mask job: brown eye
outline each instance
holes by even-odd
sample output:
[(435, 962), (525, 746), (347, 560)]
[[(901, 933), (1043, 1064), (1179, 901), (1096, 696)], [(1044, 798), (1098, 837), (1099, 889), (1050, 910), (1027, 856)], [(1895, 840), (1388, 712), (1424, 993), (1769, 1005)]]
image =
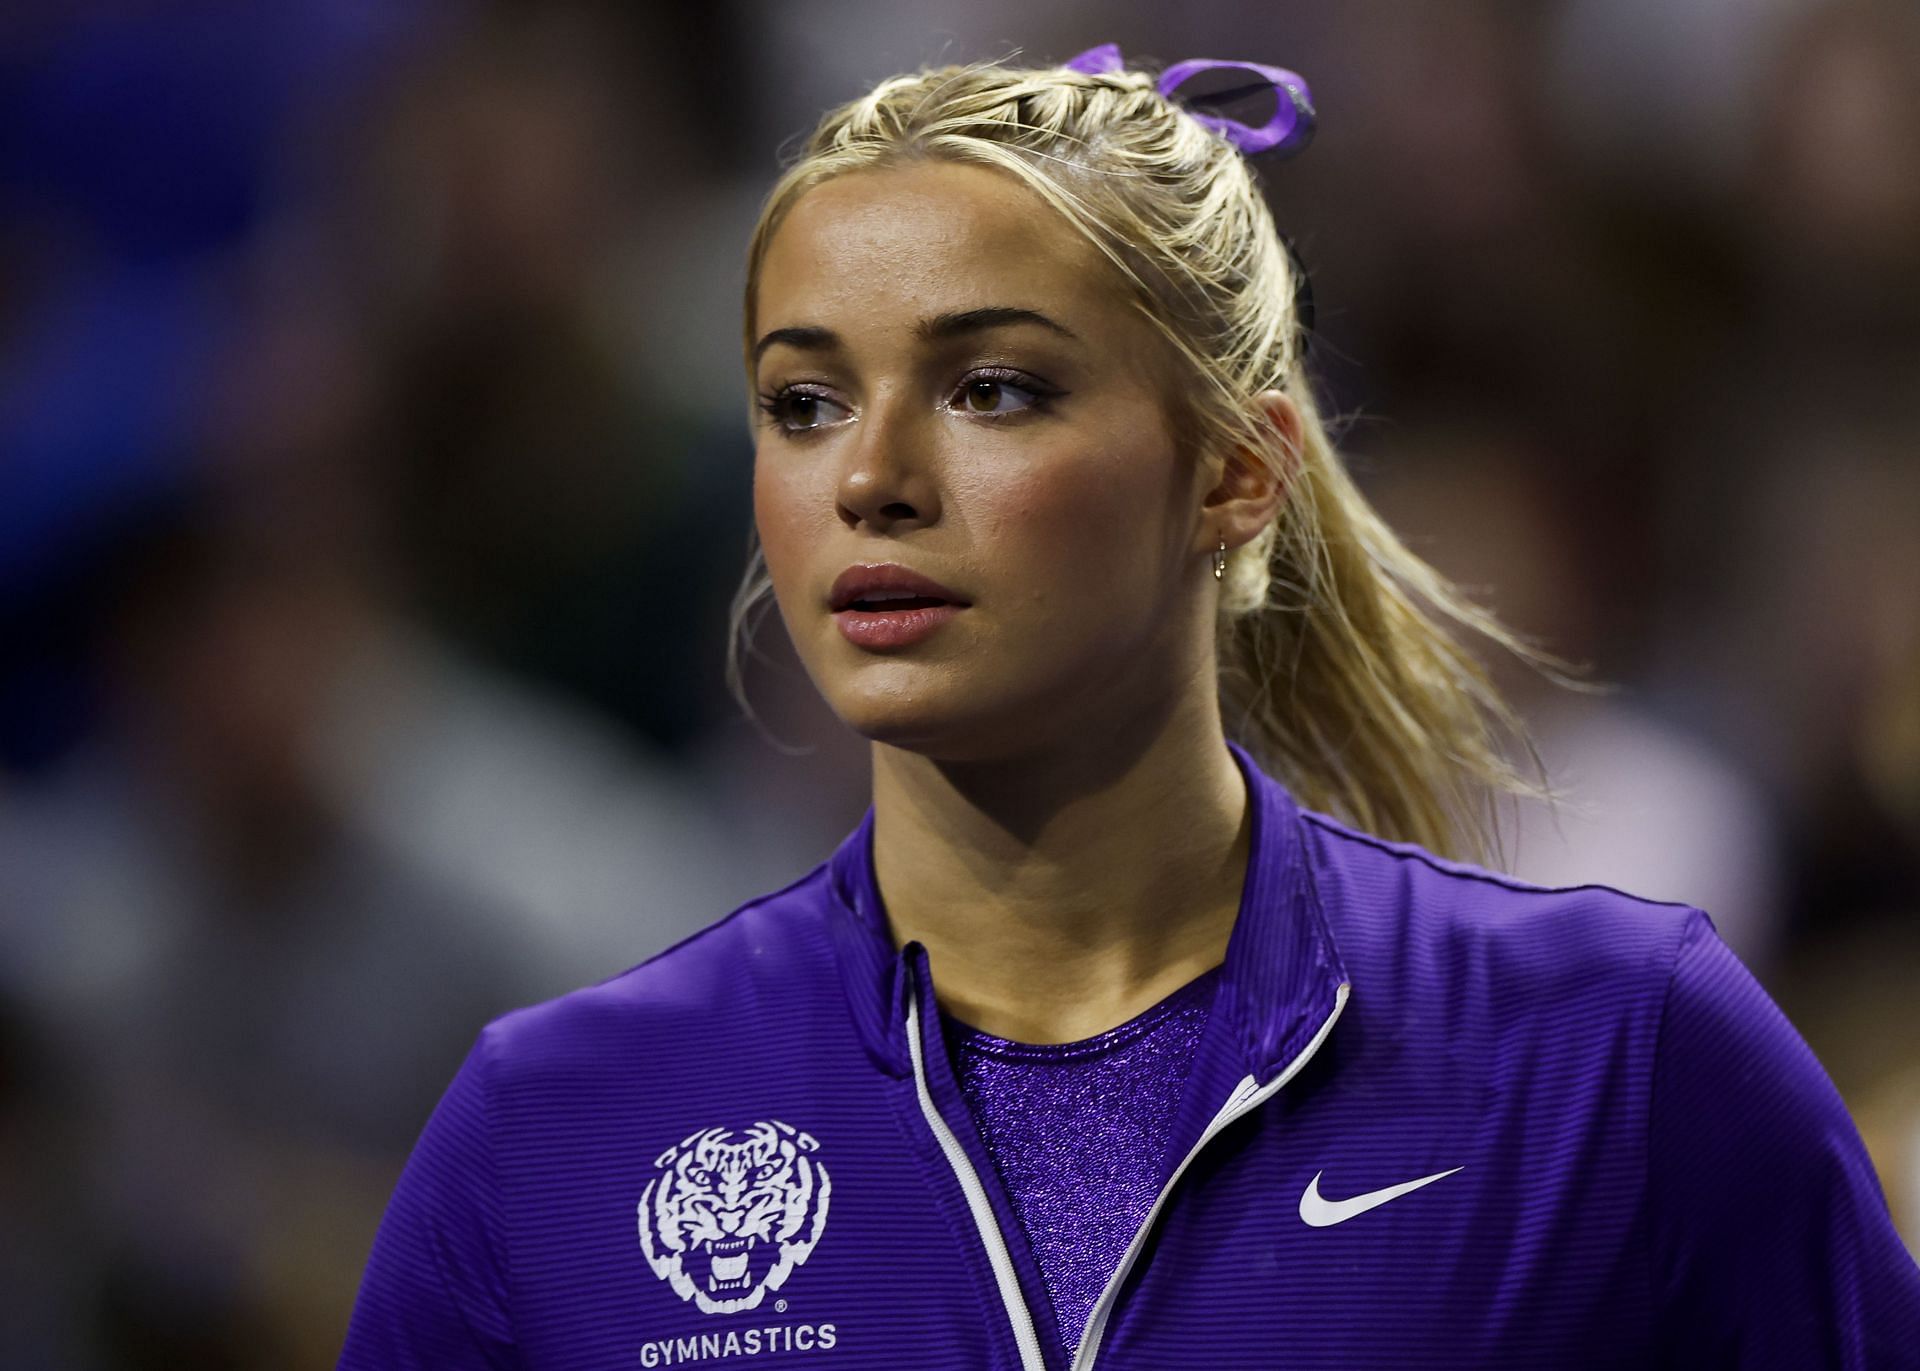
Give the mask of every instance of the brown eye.
[(825, 395), (806, 390), (787, 389), (761, 396), (759, 403), (772, 424), (789, 435), (813, 431), (835, 422), (845, 413), (845, 407)]
[(1003, 416), (1034, 407), (1043, 399), (1038, 391), (1003, 378), (979, 377), (963, 383), (949, 404), (965, 413), (994, 417)]

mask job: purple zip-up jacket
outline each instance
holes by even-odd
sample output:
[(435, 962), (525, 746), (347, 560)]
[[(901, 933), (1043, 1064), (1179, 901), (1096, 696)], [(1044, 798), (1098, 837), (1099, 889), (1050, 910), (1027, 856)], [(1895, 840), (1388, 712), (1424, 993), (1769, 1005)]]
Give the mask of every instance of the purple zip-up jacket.
[(1920, 1273), (1901, 1244), (1856, 1129), (1810, 1050), (1696, 910), (1593, 887), (1544, 890), (1359, 833), (1305, 811), (1238, 746), (1254, 829), (1242, 901), (1211, 1011), (1160, 1165), (1165, 1187), (1079, 1336), (1057, 1337), (1043, 1285), (947, 1064), (925, 950), (893, 947), (871, 869), (872, 812), (826, 863), (637, 969), (487, 1026), (424, 1131), (382, 1222), (354, 1313), (341, 1367), (609, 1371), (670, 1366), (1063, 1371), (1048, 1348), (1079, 1343), (1074, 1368), (1683, 1367), (1920, 1368)]

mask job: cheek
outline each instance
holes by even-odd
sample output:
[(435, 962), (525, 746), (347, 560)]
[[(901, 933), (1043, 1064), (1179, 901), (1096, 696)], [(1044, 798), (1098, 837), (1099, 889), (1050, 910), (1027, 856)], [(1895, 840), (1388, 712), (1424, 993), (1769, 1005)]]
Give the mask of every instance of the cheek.
[(755, 524), (764, 555), (777, 592), (783, 588), (787, 579), (804, 563), (806, 548), (820, 538), (821, 502), (824, 497), (809, 484), (805, 468), (799, 464), (779, 462), (777, 454), (757, 454), (753, 474), (753, 503)]
[(976, 521), (1004, 567), (1018, 563), (1035, 595), (1082, 595), (1095, 586), (1110, 596), (1131, 588), (1145, 592), (1164, 570), (1166, 550), (1184, 540), (1177, 527), (1180, 489), (1169, 453), (1159, 444), (1116, 445), (1098, 450), (1061, 453), (1008, 474), (995, 487), (978, 492)]

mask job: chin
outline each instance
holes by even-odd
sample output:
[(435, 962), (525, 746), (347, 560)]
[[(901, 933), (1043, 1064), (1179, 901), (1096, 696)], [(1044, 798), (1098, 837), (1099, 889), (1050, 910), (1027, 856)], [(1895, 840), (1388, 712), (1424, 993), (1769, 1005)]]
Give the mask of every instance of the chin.
[(865, 740), (937, 758), (972, 754), (985, 735), (991, 737), (994, 731), (976, 718), (966, 717), (962, 711), (928, 707), (923, 701), (900, 705), (836, 708), (836, 712), (846, 725)]
[(987, 760), (1017, 750), (1037, 716), (1032, 708), (997, 707), (978, 690), (951, 681), (932, 688), (903, 687), (882, 691), (841, 690), (829, 697), (829, 704), (844, 724), (865, 739), (938, 760), (953, 761)]

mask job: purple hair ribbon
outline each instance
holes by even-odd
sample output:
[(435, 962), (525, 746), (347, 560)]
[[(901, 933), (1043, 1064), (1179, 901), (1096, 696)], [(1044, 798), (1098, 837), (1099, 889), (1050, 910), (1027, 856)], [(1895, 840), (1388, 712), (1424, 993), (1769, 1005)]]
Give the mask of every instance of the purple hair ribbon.
[[(1236, 96), (1271, 88), (1277, 97), (1274, 115), (1258, 128), (1230, 118), (1187, 110), (1196, 121), (1222, 135), (1245, 155), (1272, 151), (1284, 156), (1298, 153), (1310, 142), (1316, 125), (1309, 87), (1301, 76), (1288, 70), (1257, 63), (1233, 60), (1191, 59), (1174, 64), (1160, 75), (1156, 88), (1162, 96), (1172, 101), (1178, 88), (1193, 77), (1207, 71), (1222, 70), (1244, 71), (1258, 78), (1255, 84), (1221, 94)], [(1124, 60), (1117, 43), (1106, 43), (1084, 51), (1064, 64), (1069, 69), (1089, 74), (1115, 73), (1124, 69)]]

